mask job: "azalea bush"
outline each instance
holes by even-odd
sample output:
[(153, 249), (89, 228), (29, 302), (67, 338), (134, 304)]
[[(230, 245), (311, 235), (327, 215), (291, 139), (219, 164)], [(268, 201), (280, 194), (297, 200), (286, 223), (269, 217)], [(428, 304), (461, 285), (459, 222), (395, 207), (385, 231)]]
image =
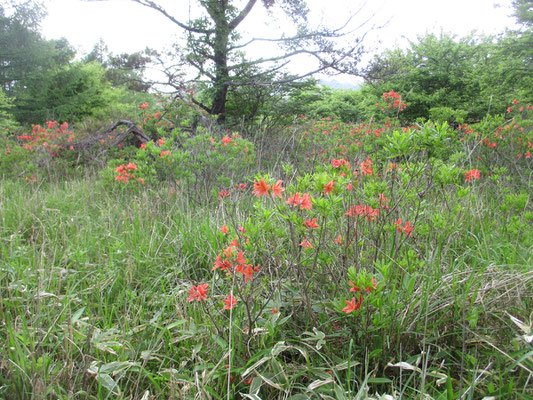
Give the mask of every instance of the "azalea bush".
[[(368, 398), (429, 396), (439, 398), (530, 395), (530, 322), (533, 242), (530, 174), (531, 106), (517, 101), (506, 114), (455, 128), (444, 121), (401, 125), (396, 117), (406, 106), (400, 94), (385, 92), (381, 119), (349, 124), (327, 118), (315, 121), (299, 116), (290, 128), (246, 139), (239, 133), (201, 128), (195, 136), (178, 126), (151, 124), (154, 140), (139, 147), (120, 148), (95, 180), (66, 182), (41, 190), (19, 177), (0, 184), (1, 199), (10, 198), (2, 208), (1, 253), (8, 262), (1, 277), (6, 346), (0, 356), (12, 362), (0, 363), (3, 394), (36, 393), (44, 387), (59, 398), (82, 388), (89, 398), (152, 396), (156, 398)], [(19, 141), (12, 150), (20, 153), (31, 140)], [(143, 104), (139, 110), (146, 119), (152, 111)], [(59, 158), (69, 150), (61, 147)]]

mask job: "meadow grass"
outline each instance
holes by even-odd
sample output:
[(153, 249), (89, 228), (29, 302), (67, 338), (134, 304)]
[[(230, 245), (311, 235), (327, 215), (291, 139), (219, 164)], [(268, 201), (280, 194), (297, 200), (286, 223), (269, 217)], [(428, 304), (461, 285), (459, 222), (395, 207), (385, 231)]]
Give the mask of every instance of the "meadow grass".
[[(311, 237), (316, 248), (307, 252), (298, 247), (301, 211), (291, 214), (273, 200), (256, 200), (250, 192), (224, 200), (198, 201), (193, 194), (164, 182), (143, 186), (111, 187), (96, 176), (36, 183), (17, 180), (0, 181), (0, 312), (1, 316), (0, 397), (19, 399), (164, 399), (168, 398), (329, 399), (401, 398), (472, 399), (488, 396), (499, 398), (531, 398), (533, 373), (531, 330), (533, 243), (530, 197), (531, 175), (518, 183), (487, 178), (482, 185), (435, 184), (434, 164), (411, 159), (417, 167), (396, 180), (392, 174), (385, 186), (392, 206), (396, 200), (416, 223), (415, 238), (396, 233), (396, 227), (383, 219), (358, 224), (359, 244), (342, 251), (332, 243), (338, 229), (350, 229), (342, 207), (364, 200), (347, 191), (343, 197), (313, 195), (321, 228)], [(262, 264), (257, 277), (245, 284), (233, 276), (212, 273), (215, 258), (230, 240), (219, 230), (225, 223), (234, 230), (242, 223), (252, 243), (246, 253)], [(353, 318), (340, 311), (348, 295), (350, 273), (344, 259), (355, 258), (359, 275), (372, 274), (379, 281), (371, 304)], [(314, 158), (299, 163), (297, 158), (262, 160), (260, 170), (284, 180), (287, 189), (302, 187)], [(214, 298), (208, 302), (187, 302), (191, 285), (206, 281)], [(228, 311), (221, 308), (229, 289), (238, 297), (240, 306)], [(299, 144), (282, 137), (283, 148)], [(318, 170), (317, 184), (325, 181)], [(336, 214), (326, 214), (337, 206)]]

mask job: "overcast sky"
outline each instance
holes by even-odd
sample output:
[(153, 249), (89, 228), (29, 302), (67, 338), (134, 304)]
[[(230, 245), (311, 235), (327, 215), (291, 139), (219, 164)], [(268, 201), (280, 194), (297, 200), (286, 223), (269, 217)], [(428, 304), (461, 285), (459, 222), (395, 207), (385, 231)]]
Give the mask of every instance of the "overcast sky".
[[(42, 32), (47, 39), (65, 37), (82, 54), (90, 51), (98, 40), (102, 39), (113, 53), (132, 52), (149, 47), (160, 49), (176, 41), (181, 32), (176, 26), (154, 11), (126, 0), (116, 0), (89, 2), (77, 0), (47, 0), (48, 16), (42, 24)], [(370, 22), (360, 30), (361, 34), (366, 31), (373, 25), (381, 25), (389, 20), (386, 26), (369, 34), (365, 39), (366, 48), (381, 50), (397, 46), (406, 46), (408, 39), (415, 40), (417, 36), (432, 32), (450, 32), (463, 36), (475, 30), (479, 33), (492, 34), (503, 32), (507, 28), (516, 28), (509, 0), (373, 0), (367, 1), (363, 11), (353, 20), (356, 25), (370, 18)], [(364, 1), (354, 0), (308, 0), (309, 7), (313, 13), (312, 21), (335, 25), (343, 23), (350, 11), (359, 8)], [(262, 36), (275, 35), (284, 29), (279, 22), (271, 22), (259, 3), (241, 27), (245, 35)], [(199, 10), (195, 7), (196, 0), (160, 0), (160, 4), (168, 4), (168, 7), (178, 19), (187, 20), (188, 16), (194, 17)]]

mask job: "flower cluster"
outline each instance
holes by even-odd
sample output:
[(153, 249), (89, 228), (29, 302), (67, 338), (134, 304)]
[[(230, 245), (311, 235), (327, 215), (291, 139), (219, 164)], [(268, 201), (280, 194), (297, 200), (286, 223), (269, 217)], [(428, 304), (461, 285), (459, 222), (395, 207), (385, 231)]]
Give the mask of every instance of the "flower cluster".
[[(219, 269), (226, 272), (227, 276), (233, 273), (238, 273), (243, 275), (245, 283), (246, 282), (253, 279), (253, 275), (259, 270), (259, 265), (255, 267), (251, 264), (248, 264), (246, 259), (244, 257), (244, 252), (240, 251), (236, 252), (235, 249), (238, 245), (236, 241), (234, 241), (218, 255), (214, 264), (213, 270)], [(235, 258), (235, 252), (237, 253)]]
[(200, 285), (196, 286), (193, 285), (191, 289), (189, 289), (189, 296), (187, 299), (187, 301), (191, 302), (195, 300), (195, 298), (198, 302), (203, 300), (207, 300), (207, 289), (209, 285), (206, 283), (202, 284), (198, 284)]
[(405, 109), (406, 108), (406, 104), (402, 101), (401, 97), (402, 96), (392, 90), (389, 92), (384, 92), (382, 96), (383, 102), (387, 103), (387, 107), (392, 110), (397, 110), (401, 111)]
[(260, 179), (259, 182), (254, 182), (254, 187), (253, 194), (258, 197), (265, 196), (269, 197), (269, 190), (273, 191), (272, 192), (272, 197), (277, 197), (282, 198), (281, 192), (285, 190), (281, 185), (283, 181), (279, 180), (272, 186), (268, 185), (264, 179)]
[[(24, 134), (17, 136), (17, 139), (22, 142), (22, 147), (28, 150), (34, 150), (38, 148), (43, 148), (53, 156), (58, 156), (63, 148), (64, 142), (71, 143), (74, 139), (74, 134), (69, 129), (68, 122), (63, 122), (60, 126), (57, 121), (46, 121), (46, 128), (41, 127), (41, 125), (33, 125), (31, 134)], [(73, 150), (73, 146), (69, 145), (69, 149)]]
[(395, 224), (399, 233), (403, 233), (409, 236), (412, 236), (412, 232), (414, 231), (414, 228), (409, 221), (406, 221), (403, 227), (402, 226), (402, 220), (400, 217)]
[(312, 208), (312, 202), (309, 193), (304, 193), (301, 197), (299, 192), (295, 193), (297, 194), (291, 195), (290, 194), (289, 198), (285, 203), (294, 206), (292, 207), (297, 207), (299, 206), (301, 210), (308, 209), (306, 210), (311, 210)]
[(373, 209), (373, 208), (369, 206), (365, 206), (364, 204), (359, 204), (361, 205), (351, 206), (350, 208), (345, 214), (345, 215), (350, 216), (355, 216), (355, 215), (364, 217), (368, 220), (370, 221), (374, 221), (379, 215), (379, 209)]
[(476, 169), (472, 169), (468, 171), (465, 171), (465, 180), (466, 182), (470, 182), (472, 179), (479, 180), (480, 178), (480, 171)]
[(357, 284), (351, 281), (349, 281), (350, 286), (351, 284), (350, 292), (359, 292), (357, 303), (355, 297), (352, 297), (351, 301), (345, 300), (347, 306), (341, 310), (347, 314), (360, 309), (363, 302), (363, 294), (369, 294), (373, 292), (377, 287), (377, 283), (372, 276), (370, 286), (363, 287), (357, 286)]
[[(131, 162), (127, 164), (123, 164), (117, 167), (115, 171), (116, 173), (115, 181), (120, 182), (127, 183), (131, 180), (132, 180), (136, 179), (133, 173), (137, 168), (137, 164)], [(142, 178), (137, 178), (138, 183), (144, 183), (144, 179)]]

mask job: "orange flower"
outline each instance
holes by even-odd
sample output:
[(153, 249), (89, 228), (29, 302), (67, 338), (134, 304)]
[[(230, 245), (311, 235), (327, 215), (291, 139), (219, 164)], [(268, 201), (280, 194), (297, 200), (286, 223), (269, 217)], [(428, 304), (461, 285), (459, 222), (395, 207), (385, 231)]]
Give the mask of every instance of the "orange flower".
[(332, 180), (324, 186), (324, 194), (328, 194), (333, 192), (334, 186), (335, 181), (333, 180)]
[(342, 244), (342, 237), (340, 234), (335, 240), (334, 238), (334, 242), (338, 244)]
[(254, 189), (253, 193), (258, 197), (259, 197), (263, 195), (268, 196), (268, 190), (270, 189), (270, 185), (267, 184), (264, 179), (262, 179), (258, 182), (254, 182)]
[(218, 229), (225, 235), (226, 235), (228, 231), (228, 229), (226, 225), (224, 224), (222, 228)]
[(316, 218), (311, 219), (313, 220), (307, 219), (304, 223), (303, 221), (303, 226), (306, 227), (314, 229), (319, 227), (319, 226), (316, 222)]
[(197, 286), (193, 285), (191, 289), (189, 289), (189, 297), (186, 299), (190, 302), (194, 301), (194, 299), (198, 300), (196, 301), (207, 300), (207, 287), (210, 286), (206, 283), (207, 284), (201, 284)]
[(272, 197), (276, 197), (282, 198), (281, 192), (285, 190), (285, 189), (281, 187), (282, 180), (278, 180), (275, 185), (272, 186)]
[(226, 136), (223, 139), (222, 137), (223, 146), (226, 146), (233, 141), (232, 140), (230, 137)]
[(224, 301), (223, 299), (224, 305), (223, 309), (227, 309), (231, 310), (235, 305), (237, 301), (236, 300), (233, 295), (229, 294), (227, 298)]
[(342, 309), (342, 311), (348, 314), (354, 311), (359, 309), (362, 303), (363, 297), (362, 299), (362, 295), (359, 295), (359, 299), (357, 303), (355, 301), (355, 297), (352, 297), (352, 301), (345, 301), (347, 305), (346, 307)]
[(313, 246), (306, 237), (305, 239), (304, 237), (304, 239), (299, 245), (303, 247), (304, 249), (313, 248)]

